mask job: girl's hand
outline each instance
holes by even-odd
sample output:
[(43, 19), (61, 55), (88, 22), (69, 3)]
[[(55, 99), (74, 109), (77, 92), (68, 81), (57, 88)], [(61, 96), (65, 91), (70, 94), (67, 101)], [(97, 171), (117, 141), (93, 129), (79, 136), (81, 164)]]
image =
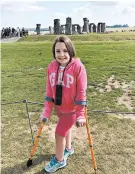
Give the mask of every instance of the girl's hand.
[(78, 127), (82, 127), (86, 125), (86, 119), (84, 118), (80, 118), (79, 120), (79, 117), (76, 121), (76, 126)]
[(47, 118), (41, 114), (40, 117), (40, 122), (47, 122), (48, 120), (48, 118)]

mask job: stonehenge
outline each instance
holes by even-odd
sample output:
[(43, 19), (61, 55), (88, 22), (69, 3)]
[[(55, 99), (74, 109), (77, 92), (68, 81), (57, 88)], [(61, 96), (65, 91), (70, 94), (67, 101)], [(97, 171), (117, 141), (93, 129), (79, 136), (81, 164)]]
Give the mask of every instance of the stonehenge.
[(89, 22), (88, 18), (83, 18), (83, 21), (84, 23), (82, 28), (79, 24), (72, 24), (72, 18), (68, 17), (66, 19), (66, 24), (62, 25), (60, 25), (60, 19), (54, 19), (54, 34), (64, 34), (68, 35), (77, 34), (81, 34), (86, 33), (84, 34), (91, 33), (104, 33), (105, 31), (105, 23), (101, 22), (100, 21), (97, 25), (94, 23), (89, 23)]
[[(83, 18), (83, 21), (84, 23), (82, 27), (78, 24), (72, 24), (72, 18), (68, 17), (66, 19), (66, 24), (62, 24), (61, 26), (60, 21), (60, 19), (54, 19), (54, 27), (50, 27), (49, 25), (49, 28), (50, 34), (54, 34), (56, 35), (62, 34), (69, 35), (76, 34), (80, 34), (97, 33), (104, 33), (106, 29), (106, 26), (104, 22), (100, 22), (96, 25), (95, 23), (90, 23), (88, 19), (89, 18)], [(40, 30), (41, 24), (37, 24), (36, 30), (38, 35), (39, 33), (40, 35)]]

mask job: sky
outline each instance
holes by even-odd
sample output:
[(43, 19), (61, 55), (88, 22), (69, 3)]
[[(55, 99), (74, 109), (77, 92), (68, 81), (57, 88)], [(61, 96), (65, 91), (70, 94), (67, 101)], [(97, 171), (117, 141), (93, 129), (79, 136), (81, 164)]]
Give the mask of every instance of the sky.
[(72, 24), (78, 24), (83, 27), (83, 18), (86, 17), (88, 18), (90, 23), (95, 23), (97, 26), (98, 22), (105, 22), (107, 26), (108, 25), (122, 24), (127, 24), (130, 26), (135, 26), (135, 1), (133, 0), (107, 0), (109, 1), (104, 0), (104, 1), (100, 0), (86, 1), (88, 0), (80, 1), (69, 1), (71, 0), (65, 1), (56, 1), (36, 0), (0, 0), (1, 7), (0, 12), (1, 10), (0, 18), (1, 16), (1, 28), (4, 27), (18, 27), (23, 28), (21, 27), (30, 28), (36, 28), (36, 24), (41, 24), (41, 28), (47, 28), (54, 25), (54, 19), (60, 19), (60, 25), (62, 25), (66, 24), (66, 18), (71, 16), (72, 20)]

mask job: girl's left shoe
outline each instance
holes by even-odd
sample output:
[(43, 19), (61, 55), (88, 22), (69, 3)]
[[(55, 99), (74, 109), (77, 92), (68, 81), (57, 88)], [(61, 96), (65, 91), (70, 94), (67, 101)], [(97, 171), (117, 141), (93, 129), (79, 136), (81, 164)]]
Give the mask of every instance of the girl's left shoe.
[(66, 147), (64, 151), (64, 157), (66, 161), (70, 155), (71, 156), (74, 152), (73, 146), (69, 151)]
[(56, 171), (61, 168), (65, 167), (67, 164), (65, 159), (64, 158), (62, 162), (60, 162), (55, 158), (57, 157), (54, 157), (45, 168), (44, 168), (46, 172), (52, 173)]

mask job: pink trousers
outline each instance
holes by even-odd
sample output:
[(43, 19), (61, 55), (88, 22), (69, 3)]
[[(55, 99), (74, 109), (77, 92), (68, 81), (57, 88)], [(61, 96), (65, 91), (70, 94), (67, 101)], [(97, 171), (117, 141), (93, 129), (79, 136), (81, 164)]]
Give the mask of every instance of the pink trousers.
[(66, 137), (67, 134), (70, 128), (75, 124), (76, 120), (76, 113), (75, 112), (73, 113), (67, 113), (69, 114), (60, 113), (58, 116), (59, 120), (56, 127), (56, 131), (55, 132), (59, 135), (65, 137)]

